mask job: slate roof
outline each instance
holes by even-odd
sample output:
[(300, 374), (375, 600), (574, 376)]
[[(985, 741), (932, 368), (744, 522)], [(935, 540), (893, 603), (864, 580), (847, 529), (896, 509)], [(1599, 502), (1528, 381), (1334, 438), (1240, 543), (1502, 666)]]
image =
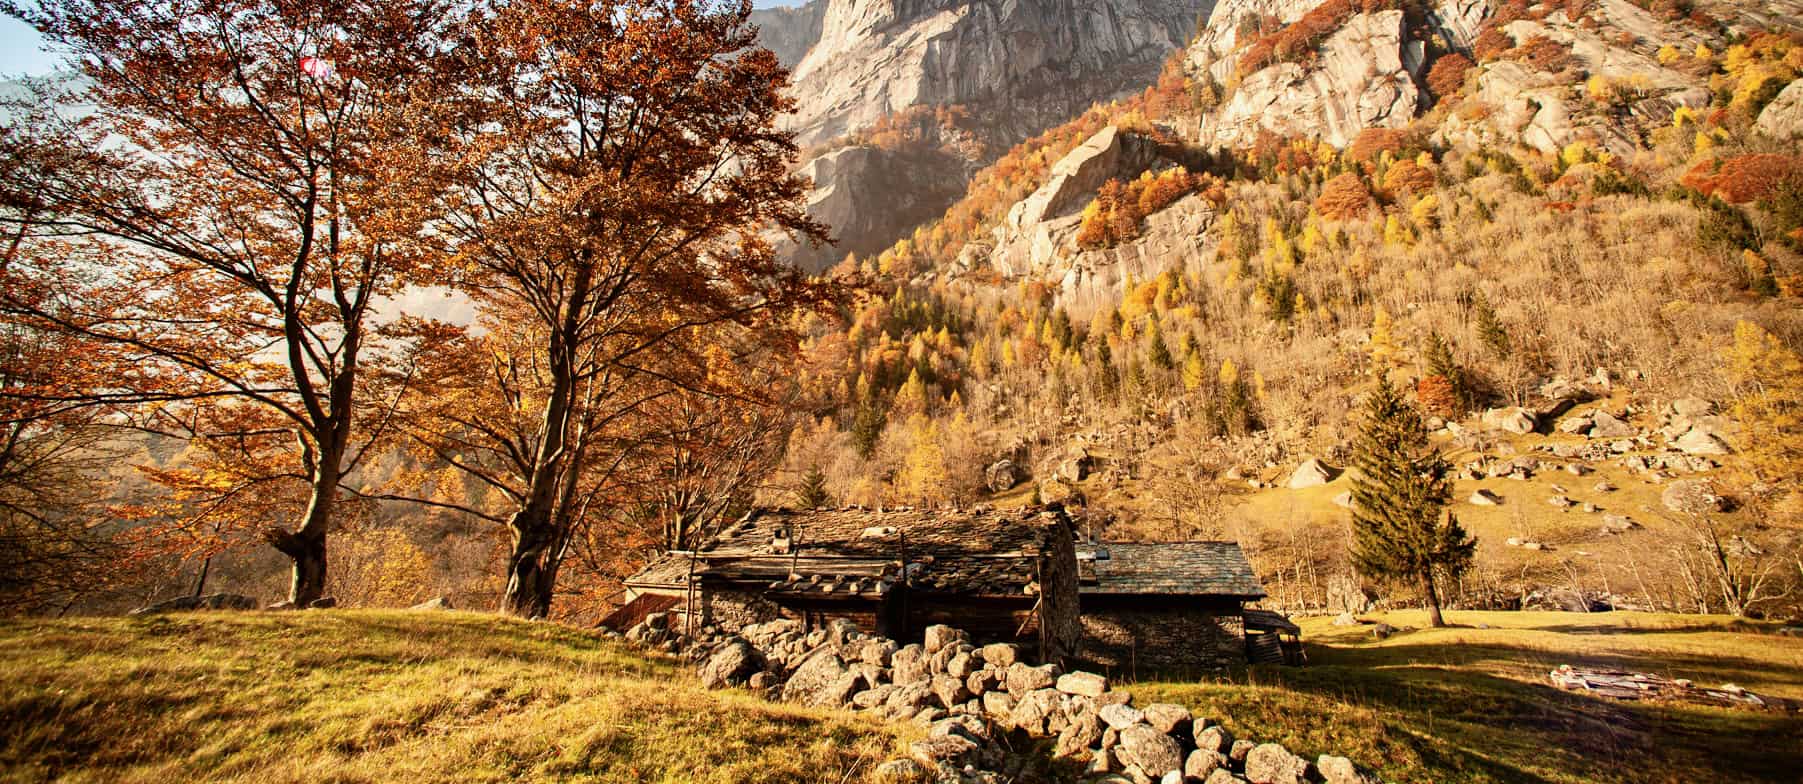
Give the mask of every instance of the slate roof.
[(1095, 583), (1080, 585), (1080, 594), (1133, 595), (1137, 594), (1234, 596), (1248, 599), (1264, 597), (1265, 592), (1239, 545), (1235, 542), (1200, 541), (1160, 543), (1100, 543), (1079, 548), (1079, 561), (1088, 568), (1092, 554)]
[[(726, 528), (694, 555), (696, 577), (765, 584), (772, 593), (830, 598), (875, 598), (887, 593), (901, 580), (905, 560), (913, 590), (1007, 597), (1037, 594), (1037, 562), (1047, 536), (1058, 516), (1038, 509), (999, 511), (841, 508), (811, 510), (759, 509)], [(627, 585), (677, 587), (687, 585), (689, 555), (666, 553), (626, 581)], [(787, 547), (777, 544), (787, 535)]]

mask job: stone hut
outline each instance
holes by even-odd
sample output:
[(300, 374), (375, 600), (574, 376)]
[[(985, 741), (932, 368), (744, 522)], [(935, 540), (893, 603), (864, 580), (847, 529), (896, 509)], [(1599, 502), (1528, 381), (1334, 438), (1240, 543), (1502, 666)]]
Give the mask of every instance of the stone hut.
[(1233, 542), (1199, 541), (1156, 543), (1096, 543), (1081, 546), (1078, 554), (1083, 635), (1081, 658), (1103, 669), (1126, 673), (1210, 669), (1248, 660), (1243, 604), (1266, 595), (1239, 545)]
[(1003, 511), (977, 510), (760, 509), (735, 522), (694, 552), (668, 552), (625, 581), (630, 602), (603, 623), (621, 629), (650, 613), (668, 611), (680, 618), (733, 631), (750, 624), (787, 617), (819, 628), (836, 619), (847, 619), (880, 635), (900, 640), (915, 638), (930, 624), (953, 624), (969, 632), (977, 642), (1012, 642), (1048, 661), (1059, 661), (1075, 652), (1080, 636), (1076, 545), (1071, 523), (1063, 511), (1054, 507)]

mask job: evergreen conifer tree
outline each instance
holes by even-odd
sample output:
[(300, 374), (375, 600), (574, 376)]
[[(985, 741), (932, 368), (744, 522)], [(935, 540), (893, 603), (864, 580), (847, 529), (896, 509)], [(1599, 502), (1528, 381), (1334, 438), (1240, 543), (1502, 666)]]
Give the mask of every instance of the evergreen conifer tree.
[(828, 507), (832, 505), (832, 499), (826, 488), (826, 477), (819, 467), (815, 465), (810, 467), (803, 477), (801, 485), (796, 494), (801, 509), (812, 509)]
[(1442, 576), (1456, 578), (1471, 563), (1476, 543), (1446, 508), (1451, 500), (1450, 465), (1429, 442), (1419, 414), (1397, 391), (1380, 373), (1375, 390), (1368, 397), (1355, 450), (1352, 494), (1353, 502), (1354, 563), (1366, 575), (1414, 581), (1424, 594), (1433, 627), (1443, 626), (1438, 581)]
[(1152, 366), (1160, 370), (1172, 370), (1175, 366), (1174, 359), (1163, 337), (1157, 315), (1148, 317), (1148, 340), (1147, 359)]
[(1510, 352), (1511, 344), (1510, 338), (1485, 295), (1479, 292), (1473, 303), (1473, 315), (1480, 339), (1491, 352), (1494, 357), (1499, 360), (1507, 358)]
[(1427, 375), (1444, 378), (1449, 386), (1458, 414), (1468, 409), (1473, 405), (1473, 395), (1469, 379), (1466, 373), (1453, 357), (1449, 346), (1439, 334), (1430, 333), (1425, 354), (1427, 365)]

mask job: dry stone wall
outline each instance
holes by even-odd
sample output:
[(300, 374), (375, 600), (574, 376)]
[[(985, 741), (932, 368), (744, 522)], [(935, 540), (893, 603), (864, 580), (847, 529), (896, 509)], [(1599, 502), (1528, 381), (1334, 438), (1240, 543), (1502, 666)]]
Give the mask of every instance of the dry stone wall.
[[(929, 735), (877, 769), (876, 779), (887, 782), (995, 782), (1072, 781), (1144, 784), (1299, 784), (1306, 782), (1361, 784), (1380, 781), (1345, 758), (1325, 754), (1310, 761), (1279, 745), (1237, 738), (1226, 727), (1174, 704), (1136, 705), (1131, 693), (1113, 688), (1103, 675), (1028, 662), (1014, 644), (976, 645), (965, 632), (944, 625), (928, 627), (920, 644), (867, 635), (850, 622), (838, 621), (811, 631), (788, 619), (750, 625), (733, 635), (709, 628), (679, 643), (684, 656), (697, 664), (702, 681), (711, 688), (744, 687), (787, 702), (820, 707), (842, 708), (926, 726)], [(644, 627), (671, 628), (667, 618), (645, 620)], [(645, 637), (637, 626), (627, 637)]]

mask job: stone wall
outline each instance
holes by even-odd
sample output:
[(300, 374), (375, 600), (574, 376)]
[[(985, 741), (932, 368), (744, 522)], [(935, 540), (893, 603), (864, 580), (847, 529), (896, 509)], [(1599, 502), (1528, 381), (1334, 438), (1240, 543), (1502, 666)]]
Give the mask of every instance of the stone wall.
[(1135, 675), (1150, 672), (1183, 672), (1201, 669), (1216, 669), (1245, 661), (1245, 644), (1243, 622), (1238, 605), (1209, 607), (1147, 606), (1136, 600), (1134, 606), (1085, 596), (1082, 620), (1084, 635), (1080, 659), (1106, 671)]
[[(748, 625), (767, 622), (785, 617), (781, 607), (765, 598), (758, 592), (711, 588), (697, 591), (695, 596), (696, 610), (700, 617), (702, 625), (710, 625), (729, 632), (734, 632)], [(678, 609), (687, 608), (680, 604)]]
[[(1312, 762), (1280, 745), (1238, 738), (1223, 725), (1174, 704), (1137, 705), (1130, 693), (1113, 688), (1103, 675), (1022, 661), (1019, 647), (1004, 643), (976, 646), (967, 633), (944, 625), (926, 628), (921, 643), (902, 645), (888, 638), (867, 636), (850, 623), (839, 621), (811, 630), (791, 619), (749, 626), (730, 636), (708, 629), (682, 646), (684, 658), (698, 663), (701, 681), (709, 688), (743, 686), (774, 699), (817, 707), (849, 709), (889, 720), (912, 721), (927, 727), (927, 738), (909, 744), (905, 755), (875, 769), (874, 780), (894, 784), (1000, 784), (1023, 781), (1082, 781), (1103, 784), (1377, 784), (1378, 779), (1341, 756), (1321, 755)], [(1020, 734), (1051, 743), (1021, 742)]]

